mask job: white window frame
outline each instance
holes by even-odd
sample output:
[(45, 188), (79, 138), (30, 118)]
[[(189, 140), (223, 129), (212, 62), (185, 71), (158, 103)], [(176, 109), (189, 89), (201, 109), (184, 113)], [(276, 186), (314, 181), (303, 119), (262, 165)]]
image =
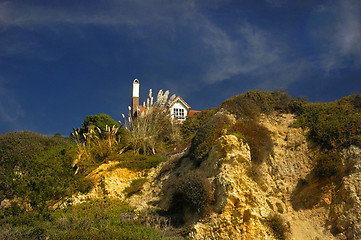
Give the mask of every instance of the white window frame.
[(185, 110), (182, 108), (173, 108), (173, 114), (174, 118), (179, 119), (185, 119)]

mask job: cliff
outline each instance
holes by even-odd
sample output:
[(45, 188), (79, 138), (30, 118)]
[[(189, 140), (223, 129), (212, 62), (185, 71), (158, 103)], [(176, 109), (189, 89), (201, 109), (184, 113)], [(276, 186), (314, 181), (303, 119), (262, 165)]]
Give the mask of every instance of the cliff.
[[(308, 142), (302, 129), (291, 127), (295, 116), (291, 114), (279, 114), (277, 115), (263, 115), (258, 122), (272, 132), (273, 150), (262, 163), (253, 162), (249, 145), (233, 135), (223, 135), (214, 143), (207, 157), (199, 166), (195, 166), (187, 152), (175, 155), (152, 172), (148, 177), (149, 181), (145, 184), (141, 193), (131, 197), (128, 202), (139, 209), (154, 208), (171, 209), (175, 192), (180, 182), (191, 175), (202, 173), (210, 185), (212, 198), (209, 205), (210, 210), (205, 214), (201, 214), (188, 208), (183, 208), (181, 225), (190, 228), (188, 237), (195, 239), (333, 239), (359, 239), (361, 235), (360, 228), (361, 205), (360, 196), (361, 159), (360, 148), (353, 145), (342, 152), (343, 167), (346, 168), (343, 175), (325, 179), (320, 179), (313, 174), (313, 160), (320, 150)], [(276, 232), (278, 227), (286, 234)]]
[[(168, 160), (150, 171), (147, 175), (120, 168), (112, 168), (112, 163), (102, 165), (90, 175), (97, 183), (94, 189), (87, 195), (80, 195), (74, 198), (75, 202), (106, 195), (123, 199), (140, 212), (144, 210), (155, 211), (161, 209), (177, 228), (182, 230), (186, 236), (192, 239), (341, 239), (360, 239), (361, 233), (361, 189), (360, 185), (361, 175), (361, 149), (353, 144), (341, 151), (342, 171), (336, 175), (328, 178), (321, 178), (315, 174), (315, 158), (320, 155), (321, 148), (306, 139), (306, 131), (292, 126), (296, 115), (275, 113), (260, 116), (258, 123), (269, 131), (273, 145), (272, 150), (266, 154), (263, 161), (255, 161), (252, 157), (252, 149), (246, 141), (238, 136), (223, 133), (212, 145), (207, 155), (199, 164), (195, 164), (188, 149), (176, 154), (169, 155)], [(140, 192), (127, 198), (124, 190), (134, 179), (146, 176), (148, 180), (143, 186)], [(227, 118), (227, 123), (234, 124), (236, 120), (232, 114), (220, 112), (223, 117)]]

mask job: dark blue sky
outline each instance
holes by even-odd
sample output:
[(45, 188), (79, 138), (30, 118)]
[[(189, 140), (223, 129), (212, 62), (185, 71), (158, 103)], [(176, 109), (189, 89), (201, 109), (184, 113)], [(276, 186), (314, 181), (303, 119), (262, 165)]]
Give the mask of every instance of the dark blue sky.
[(178, 0), (86, 0), (46, 0), (1, 0), (0, 5), (0, 133), (19, 130), (29, 130), (51, 135), (58, 132), (66, 136), (72, 131), (72, 127), (79, 127), (87, 115), (105, 113), (110, 115), (116, 120), (121, 120), (121, 114), (126, 112), (131, 100), (132, 79), (139, 78), (141, 85), (141, 100), (145, 98), (150, 87), (156, 94), (161, 88), (183, 97), (195, 111), (217, 106), (231, 96), (254, 89), (271, 90), (283, 88), (293, 96), (306, 96), (311, 101), (331, 101), (350, 94), (361, 93), (361, 0), (324, 1), (302, 0), (255, 0), (245, 1), (218, 0), (198, 1)]

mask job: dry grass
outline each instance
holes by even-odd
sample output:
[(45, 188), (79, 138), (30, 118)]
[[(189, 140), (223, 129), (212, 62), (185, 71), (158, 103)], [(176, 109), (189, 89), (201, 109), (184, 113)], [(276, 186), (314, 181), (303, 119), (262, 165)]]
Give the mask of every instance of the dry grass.
[(77, 147), (77, 157), (74, 161), (72, 165), (77, 167), (77, 172), (79, 170), (83, 170), (90, 166), (99, 164), (104, 162), (106, 163), (110, 160), (118, 158), (122, 153), (124, 151), (124, 147), (117, 138), (118, 128), (106, 126), (106, 129), (103, 133), (99, 128), (95, 129), (100, 133), (98, 135), (94, 130), (90, 130), (89, 133), (83, 135), (84, 140), (82, 141), (77, 131), (73, 134)]
[(164, 93), (161, 89), (157, 96), (157, 100), (154, 104), (151, 89), (146, 103), (143, 106), (143, 111), (137, 110), (137, 117), (132, 117), (130, 106), (129, 108), (128, 121), (123, 114), (125, 128), (127, 135), (127, 140), (130, 148), (140, 154), (153, 155), (161, 152), (177, 143), (180, 138), (179, 130), (177, 125), (173, 123), (169, 110), (166, 106), (170, 104), (176, 96), (174, 94), (168, 101), (169, 90)]

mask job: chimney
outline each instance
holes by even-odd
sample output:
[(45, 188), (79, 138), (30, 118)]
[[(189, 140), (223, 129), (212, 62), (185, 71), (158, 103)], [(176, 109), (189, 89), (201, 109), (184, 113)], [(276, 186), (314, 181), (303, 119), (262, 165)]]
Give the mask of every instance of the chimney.
[(132, 106), (131, 104), (132, 110), (132, 115), (135, 116), (136, 114), (137, 108), (139, 105), (139, 88), (140, 84), (138, 79), (134, 79), (133, 83), (132, 98)]

